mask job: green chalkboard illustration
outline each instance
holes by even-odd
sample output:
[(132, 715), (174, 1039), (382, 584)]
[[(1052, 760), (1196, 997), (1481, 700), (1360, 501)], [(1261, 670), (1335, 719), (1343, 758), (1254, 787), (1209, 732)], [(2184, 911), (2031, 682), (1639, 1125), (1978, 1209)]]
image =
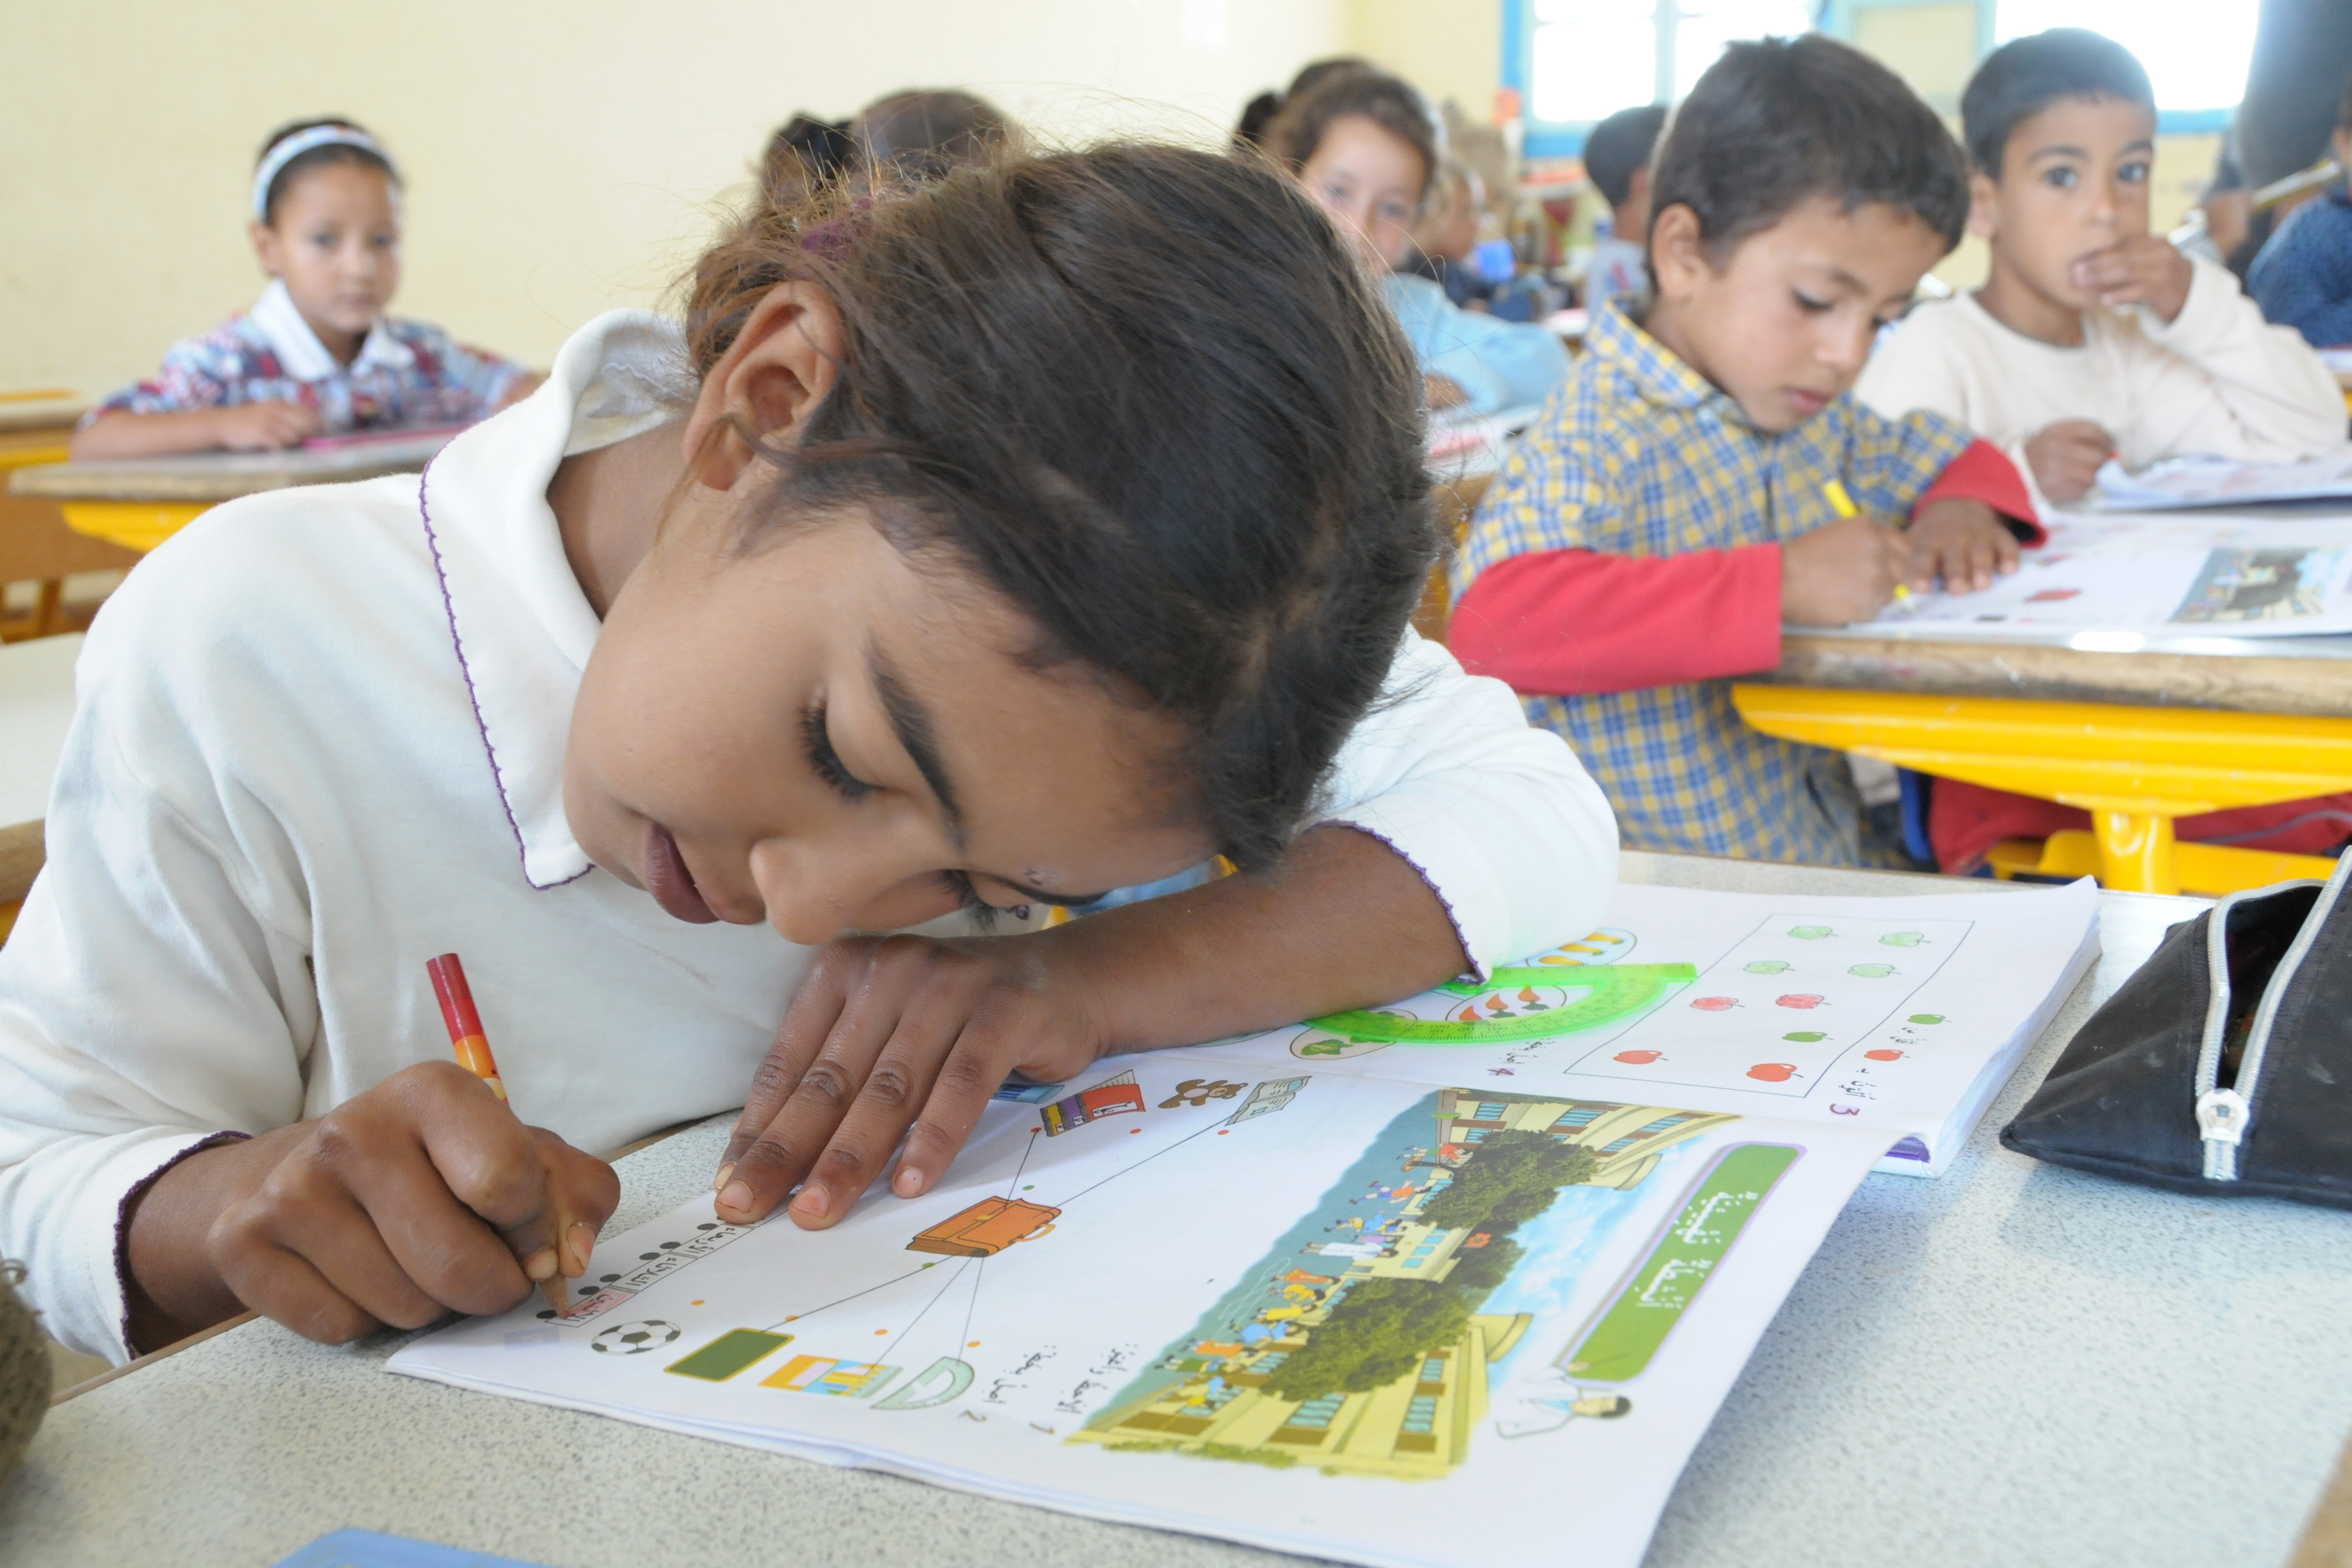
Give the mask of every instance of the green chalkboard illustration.
[(1404, 1018), (1392, 1011), (1353, 1010), (1309, 1020), (1310, 1028), (1346, 1041), (1429, 1045), (1480, 1045), (1549, 1038), (1614, 1023), (1653, 1006), (1674, 987), (1694, 981), (1696, 968), (1686, 963), (1621, 964), (1559, 970), (1517, 967), (1496, 969), (1485, 985), (1448, 984), (1439, 992), (1464, 1000), (1438, 1020)]
[(1570, 1377), (1587, 1382), (1623, 1382), (1638, 1376), (1646, 1369), (1774, 1184), (1801, 1155), (1795, 1146), (1757, 1144), (1731, 1148), (1695, 1186), (1684, 1206), (1620, 1291), (1566, 1354), (1560, 1368)]

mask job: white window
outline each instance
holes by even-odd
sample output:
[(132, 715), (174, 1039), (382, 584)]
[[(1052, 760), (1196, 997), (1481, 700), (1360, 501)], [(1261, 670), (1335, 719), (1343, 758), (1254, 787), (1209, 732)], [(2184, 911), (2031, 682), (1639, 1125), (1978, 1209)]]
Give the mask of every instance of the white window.
[(1812, 0), (1532, 0), (1533, 27), (1529, 41), (1529, 110), (1536, 120), (1556, 123), (1591, 123), (1626, 108), (1680, 99), (1730, 41), (1803, 33), (1813, 28)]
[(2238, 105), (2245, 88), (2261, 7), (2250, 2), (2215, 5), (2209, 0), (1999, 0), (1994, 14), (1996, 43), (2060, 26), (2084, 27), (2107, 36), (2132, 51), (2149, 73), (2158, 109), (2175, 111), (2224, 110)]

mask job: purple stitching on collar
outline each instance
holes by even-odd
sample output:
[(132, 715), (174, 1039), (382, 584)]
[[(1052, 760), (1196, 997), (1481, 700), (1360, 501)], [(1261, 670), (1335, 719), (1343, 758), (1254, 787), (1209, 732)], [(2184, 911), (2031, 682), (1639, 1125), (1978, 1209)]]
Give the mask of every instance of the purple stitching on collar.
[(431, 464), (429, 459), (419, 477), (419, 510), (444, 602), (453, 646), (468, 694), (469, 701), (504, 812), (513, 836), (527, 884), (536, 891), (548, 891), (583, 878), (594, 869), (593, 863), (581, 873), (551, 883), (541, 884), (532, 880), (528, 869), (527, 850), (509, 797), (502, 772), (479, 707), (478, 696), (457, 627), (436, 533), (431, 522), (425, 487)]

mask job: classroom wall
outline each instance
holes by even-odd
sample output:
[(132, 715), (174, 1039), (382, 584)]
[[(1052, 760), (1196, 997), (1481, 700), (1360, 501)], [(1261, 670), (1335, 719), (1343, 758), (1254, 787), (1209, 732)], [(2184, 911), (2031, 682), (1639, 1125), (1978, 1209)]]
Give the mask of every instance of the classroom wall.
[(1354, 0), (1347, 22), (1347, 48), (1417, 83), (1435, 103), (1453, 99), (1465, 119), (1475, 123), (1487, 122), (1501, 79), (1502, 0), (1456, 0), (1438, 5), (1427, 0)]
[(948, 0), (701, 0), (690, 6), (614, 0), (344, 0), (330, 6), (258, 0), (15, 0), (0, 65), (0, 390), (53, 384), (100, 394), (152, 368), (163, 347), (248, 304), (261, 282), (244, 233), (250, 165), (260, 138), (279, 122), (324, 111), (354, 115), (388, 141), (409, 180), (407, 280), (394, 310), (443, 323), (462, 337), (543, 365), (570, 330), (605, 308), (655, 302), (709, 231), (717, 200), (740, 188), (770, 129), (797, 108), (842, 116), (879, 93), (910, 85), (967, 84), (1051, 133), (1080, 136), (1126, 125), (1214, 141), (1252, 93), (1349, 43), (1353, 0), (1023, 0), (1019, 5)]

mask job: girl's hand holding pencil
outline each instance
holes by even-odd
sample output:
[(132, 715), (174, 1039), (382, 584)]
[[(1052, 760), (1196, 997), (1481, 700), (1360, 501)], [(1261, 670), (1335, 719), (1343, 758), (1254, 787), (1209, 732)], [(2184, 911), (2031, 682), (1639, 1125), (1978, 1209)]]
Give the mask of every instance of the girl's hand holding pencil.
[(542, 1129), (526, 1127), (486, 1083), (450, 1060), (408, 1067), (322, 1116), (185, 1156), (134, 1199), (125, 1247), (133, 1348), (153, 1349), (249, 1307), (320, 1343), (344, 1343), (384, 1326), (420, 1328), (450, 1312), (505, 1312), (532, 1293), (535, 1270), (575, 1276), (585, 1269), (595, 1235), (618, 1202), (618, 1180), (609, 1166)]

